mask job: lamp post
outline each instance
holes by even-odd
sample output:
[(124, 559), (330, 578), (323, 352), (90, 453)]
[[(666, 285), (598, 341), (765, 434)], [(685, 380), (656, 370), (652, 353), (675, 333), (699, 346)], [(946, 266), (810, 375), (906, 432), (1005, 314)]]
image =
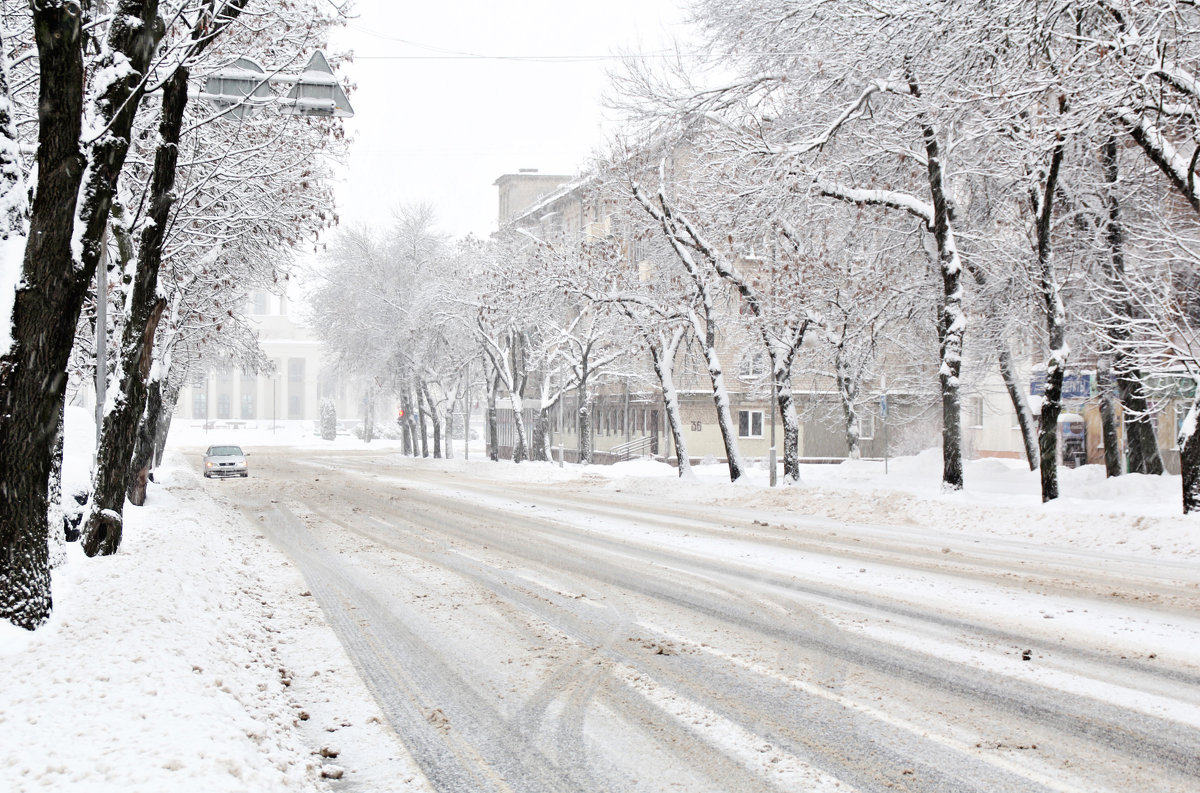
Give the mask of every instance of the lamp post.
[(277, 372), (272, 375), (272, 433), (274, 434), (276, 430), (277, 400), (277, 386), (279, 378), (279, 374)]
[(773, 487), (777, 486), (777, 466), (776, 433), (777, 390), (773, 382), (770, 389), (771, 395), (770, 405), (771, 421), (770, 444), (769, 454), (770, 486)]

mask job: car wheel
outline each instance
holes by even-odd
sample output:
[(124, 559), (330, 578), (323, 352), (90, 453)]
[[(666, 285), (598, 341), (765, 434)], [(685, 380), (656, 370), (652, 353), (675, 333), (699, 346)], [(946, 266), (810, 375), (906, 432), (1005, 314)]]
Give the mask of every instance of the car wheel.
[(242, 478), (247, 478), (248, 476), (248, 472), (243, 472), (241, 475)]
[(203, 474), (205, 478), (210, 478), (210, 473), (206, 472)]

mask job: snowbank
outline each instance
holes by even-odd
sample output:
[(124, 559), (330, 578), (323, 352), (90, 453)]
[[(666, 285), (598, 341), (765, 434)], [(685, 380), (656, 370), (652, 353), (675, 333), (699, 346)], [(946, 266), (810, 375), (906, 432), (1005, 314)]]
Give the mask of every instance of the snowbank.
[(88, 560), (73, 543), (68, 564), (54, 573), (55, 612), (49, 624), (32, 634), (0, 622), (0, 702), (1, 777), (8, 791), (175, 791), (213, 793), (224, 791), (314, 791), (330, 789), (321, 773), (337, 775), (334, 765), (363, 790), (423, 790), (417, 772), (362, 685), (298, 572), (263, 538), (207, 495), (196, 472), (173, 456), (159, 473), (151, 507), (127, 510), (123, 549), (114, 557)]

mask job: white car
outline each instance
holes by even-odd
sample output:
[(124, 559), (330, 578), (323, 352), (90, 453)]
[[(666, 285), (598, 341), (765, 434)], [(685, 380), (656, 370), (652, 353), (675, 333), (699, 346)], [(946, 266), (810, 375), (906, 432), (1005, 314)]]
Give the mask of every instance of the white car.
[(248, 469), (245, 454), (239, 446), (233, 445), (215, 445), (209, 447), (205, 453), (203, 463), (204, 469), (203, 473), (206, 478), (216, 477), (248, 476)]

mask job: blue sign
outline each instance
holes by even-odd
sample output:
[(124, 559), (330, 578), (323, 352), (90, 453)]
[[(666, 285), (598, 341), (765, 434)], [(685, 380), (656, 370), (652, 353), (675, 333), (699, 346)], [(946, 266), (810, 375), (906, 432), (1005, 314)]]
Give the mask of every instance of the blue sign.
[[(1064, 375), (1062, 394), (1062, 398), (1080, 400), (1089, 398), (1094, 394), (1093, 385), (1094, 375), (1090, 373)], [(1033, 375), (1030, 386), (1030, 394), (1036, 396), (1045, 396), (1046, 375), (1043, 371)]]

